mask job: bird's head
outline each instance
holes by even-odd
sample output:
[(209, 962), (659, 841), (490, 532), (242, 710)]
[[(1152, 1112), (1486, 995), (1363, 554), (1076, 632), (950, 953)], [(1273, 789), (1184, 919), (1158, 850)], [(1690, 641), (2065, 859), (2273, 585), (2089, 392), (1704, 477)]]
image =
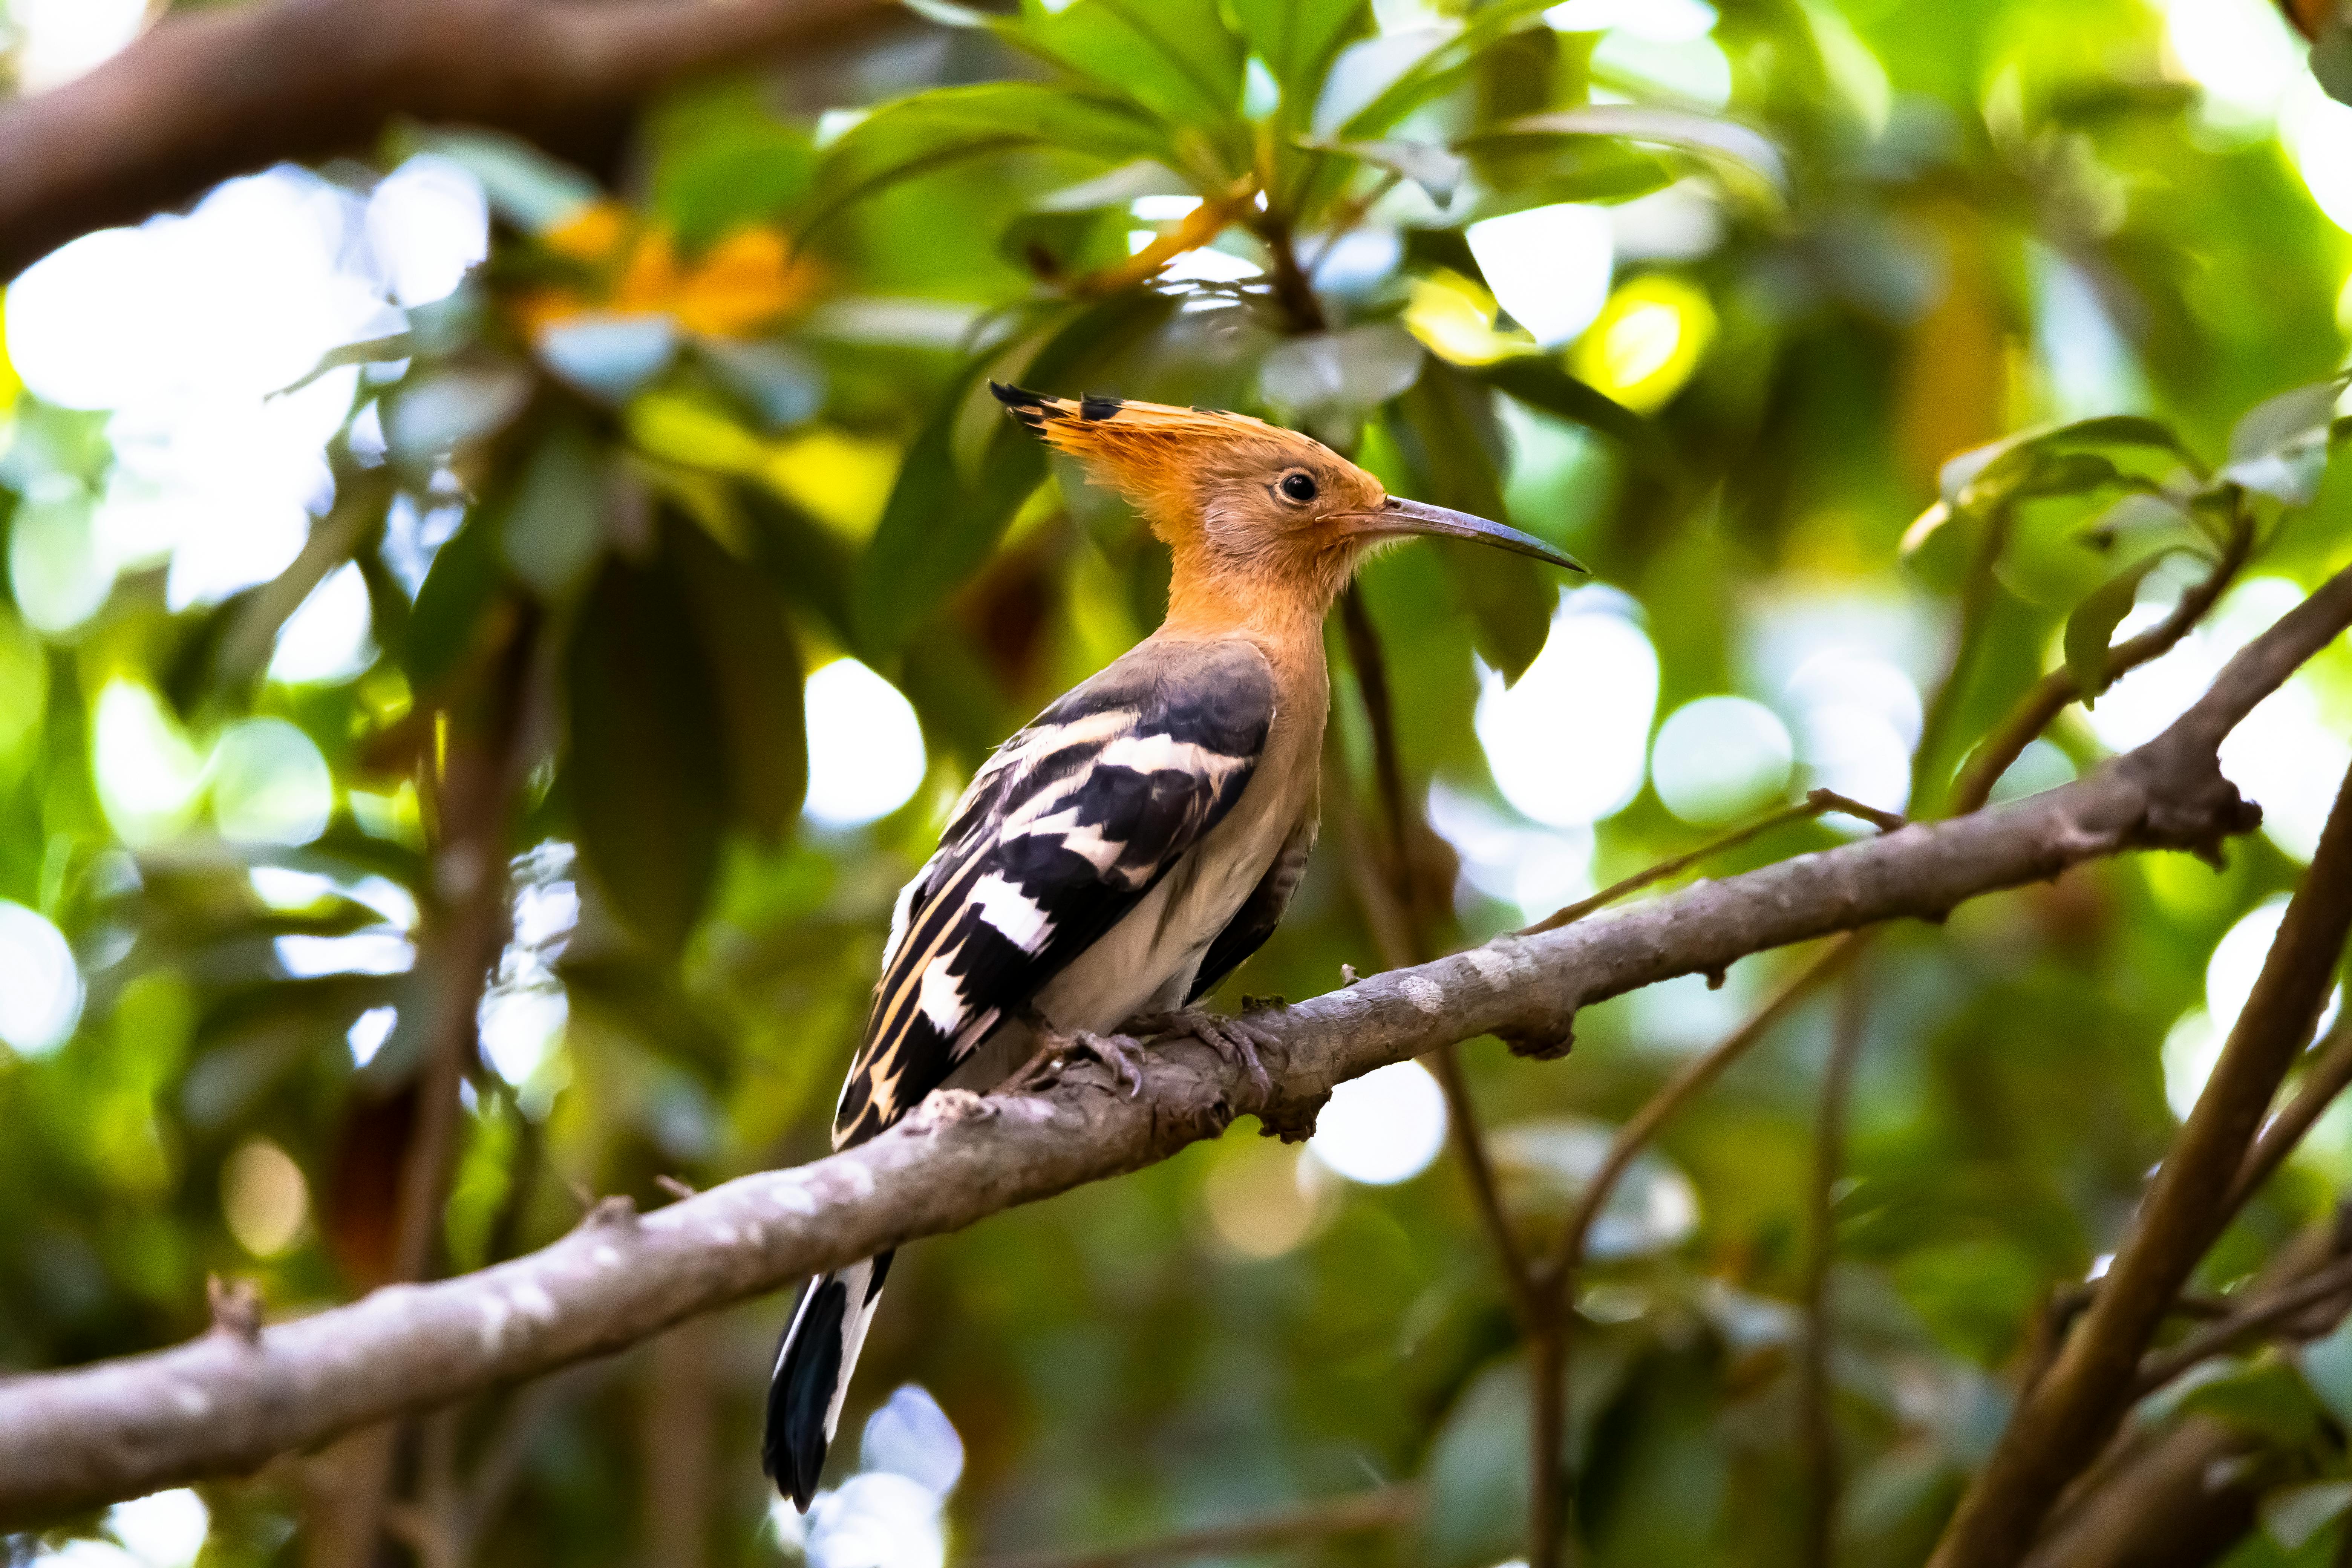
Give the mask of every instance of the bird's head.
[(992, 390), (1011, 414), (1057, 449), (1079, 460), (1093, 481), (1116, 489), (1133, 504), (1175, 555), (1171, 616), (1181, 619), (1191, 608), (1210, 618), (1270, 601), (1318, 620), (1366, 552), (1379, 545), (1422, 533), (1475, 540), (1581, 573), (1581, 564), (1538, 538), (1493, 521), (1389, 495), (1376, 478), (1314, 439), (1247, 416), (1100, 397), (1055, 398), (992, 383)]

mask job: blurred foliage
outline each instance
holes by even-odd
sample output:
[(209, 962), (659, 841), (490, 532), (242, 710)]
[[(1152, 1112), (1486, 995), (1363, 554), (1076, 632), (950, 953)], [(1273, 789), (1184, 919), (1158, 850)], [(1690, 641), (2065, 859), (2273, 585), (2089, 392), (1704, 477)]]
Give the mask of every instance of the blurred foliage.
[[(1932, 695), (1982, 566), (1979, 637), (1927, 721), (1911, 806), (1930, 813), (1970, 747), (2046, 668), (2090, 669), (2136, 604), (2161, 603), (2239, 541), (2261, 578), (2310, 586), (2352, 554), (2352, 494), (2326, 474), (2352, 254), (2271, 134), (2209, 111), (2144, 5), (1727, 0), (1712, 27), (1664, 45), (1519, 0), (1422, 10), (1360, 0), (1078, 0), (999, 12), (910, 0), (914, 15), (835, 72), (691, 87), (641, 117), (622, 174), (604, 184), (499, 137), (404, 131), (380, 166), (429, 153), (471, 173), (495, 216), (488, 260), (397, 331), (330, 358), (361, 370), (331, 458), (337, 497), (283, 578), (174, 611), (160, 566), (128, 569), (89, 616), (43, 632), (16, 613), (57, 515), (105, 496), (124, 429), (0, 382), (10, 408), (0, 503), (13, 596), (0, 609), (0, 894), (65, 934), (85, 993), (68, 1038), (0, 1057), (0, 1368), (43, 1368), (163, 1344), (204, 1327), (207, 1271), (256, 1278), (273, 1313), (342, 1300), (383, 1278), (433, 973), (412, 960), (448, 911), (436, 779), (488, 684), (524, 672), (515, 939), (484, 1006), (562, 1030), (543, 1054), (472, 1064), (443, 1263), (474, 1268), (560, 1235), (586, 1191), (635, 1195), (818, 1155), (897, 891), (985, 751), (1156, 623), (1168, 568), (1133, 518), (1000, 418), (985, 380), (1255, 410), (1317, 432), (1404, 493), (1504, 518), (1577, 552), (1607, 585), (1571, 598), (1520, 558), (1418, 545), (1367, 569), (1407, 782), (1464, 855), (1459, 938), (1524, 923), (1508, 868), (1566, 858), (1559, 903), (1837, 772), (1833, 745), (1805, 730), (1785, 652), (1826, 626)], [(950, 1518), (953, 1552), (1125, 1539), (1409, 1477), (1432, 1488), (1422, 1527), (1236, 1561), (1485, 1567), (1517, 1552), (1528, 1393), (1510, 1312), (1455, 1172), (1365, 1187), (1243, 1134), (906, 1253), (844, 1429), (908, 1379), (933, 1391), (971, 1454)], [(2176, 1124), (2165, 1076), (2220, 938), (2295, 879), (2296, 847), (2277, 837), (2243, 842), (2217, 873), (2178, 856), (2094, 867), (1876, 944), (1832, 1275), (1846, 1565), (1915, 1563), (1998, 1427), (2041, 1304), (2112, 1247)], [(1794, 1563), (1801, 1511), (1793, 1351), (1826, 1001), (1809, 1005), (1673, 1125), (1587, 1286), (1572, 1405), (1577, 1523), (1595, 1563)], [(1678, 817), (1653, 786), (1590, 829), (1532, 821), (1498, 791), (1476, 713), (1592, 604), (1641, 627), (1657, 658), (1655, 720), (1715, 693), (1776, 707), (1798, 730), (1797, 767), (1757, 798)], [(645, 1356), (554, 1386), (481, 1555), (586, 1565), (645, 1559), (641, 1462), (681, 1398), (714, 1437), (709, 1561), (773, 1561), (753, 1435), (780, 1302), (725, 1317), (683, 1396)], [(1530, 1237), (1563, 1214), (1594, 1143), (1787, 966), (1758, 956), (1717, 994), (1683, 983), (1591, 1010), (1563, 1064), (1471, 1045), (1466, 1062)], [(895, 683), (920, 719), (929, 773), (907, 803), (858, 827), (804, 822), (803, 677), (846, 655)], [(1350, 827), (1381, 811), (1360, 693), (1339, 680), (1330, 831), (1286, 925), (1227, 991), (1312, 995), (1377, 956), (1345, 867)], [(2344, 1357), (2253, 1352), (2175, 1401), (2272, 1434), (2296, 1489), (2347, 1477)], [(2216, 1251), (2208, 1286), (2239, 1280), (2352, 1181), (2352, 1131), (2328, 1121)], [(364, 578), (373, 660), (325, 682), (272, 678), (272, 638), (343, 561)], [(1648, 203), (1617, 223), (1616, 268), (1564, 336), (1507, 266), (1568, 266), (1540, 213)], [(302, 1487), (289, 1468), (214, 1488), (210, 1565), (293, 1562)], [(2332, 1561), (2335, 1493), (2293, 1491), (2232, 1563)], [(322, 763), (332, 807), (300, 834), (236, 824), (256, 788)], [(1537, 673), (1538, 726), (1577, 743), (1583, 694), (1639, 672)], [(2105, 753), (2070, 712), (2007, 786), (2046, 787)], [(2336, 649), (2308, 678), (2325, 732), (2352, 729), (2352, 658)], [(105, 765), (118, 731), (188, 773), (179, 797)], [(1723, 874), (1839, 840), (1806, 822), (1709, 866)], [(459, 1462), (479, 1462), (518, 1395), (465, 1413)]]

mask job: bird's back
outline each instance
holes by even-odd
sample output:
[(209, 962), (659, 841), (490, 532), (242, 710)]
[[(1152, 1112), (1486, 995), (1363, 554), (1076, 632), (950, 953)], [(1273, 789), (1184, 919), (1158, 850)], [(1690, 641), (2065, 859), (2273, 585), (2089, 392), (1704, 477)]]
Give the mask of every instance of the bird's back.
[(841, 1146), (878, 1133), (943, 1083), (991, 1084), (1033, 1012), (1062, 1030), (1108, 1030), (1188, 984), (1201, 955), (1279, 850), (1300, 805), (1297, 767), (1263, 764), (1319, 741), (1321, 708), (1315, 709), (1311, 742), (1284, 700), (1275, 664), (1249, 639), (1152, 637), (1069, 693), (1003, 744), (973, 777), (935, 854), (901, 895), (863, 1043), (844, 1089), (834, 1137)]

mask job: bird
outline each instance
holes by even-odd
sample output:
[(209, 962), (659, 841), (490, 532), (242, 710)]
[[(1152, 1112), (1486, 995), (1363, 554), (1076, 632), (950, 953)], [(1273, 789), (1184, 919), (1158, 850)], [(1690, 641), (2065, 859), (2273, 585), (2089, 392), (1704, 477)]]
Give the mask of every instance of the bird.
[[(1319, 762), (1330, 693), (1322, 628), (1328, 611), (1370, 551), (1419, 534), (1475, 540), (1581, 574), (1586, 568), (1550, 544), (1501, 522), (1388, 495), (1380, 480), (1318, 440), (1244, 414), (1089, 395), (1071, 400), (990, 383), (1007, 414), (1132, 505), (1172, 555), (1167, 612), (1158, 630), (1009, 737), (975, 773), (931, 856), (897, 899), (870, 1012), (836, 1107), (832, 1136), (837, 1150), (877, 1137), (940, 1088), (987, 1090), (1055, 1041), (1087, 1048), (1140, 1085), (1135, 1033), (1194, 1037), (1237, 1060), (1265, 1087), (1250, 1026), (1201, 1011), (1197, 1004), (1270, 936), (1299, 883), (1317, 835)], [(770, 1384), (762, 1456), (766, 1473), (803, 1512), (810, 1506), (893, 1255), (889, 1251), (809, 1280), (782, 1336)]]

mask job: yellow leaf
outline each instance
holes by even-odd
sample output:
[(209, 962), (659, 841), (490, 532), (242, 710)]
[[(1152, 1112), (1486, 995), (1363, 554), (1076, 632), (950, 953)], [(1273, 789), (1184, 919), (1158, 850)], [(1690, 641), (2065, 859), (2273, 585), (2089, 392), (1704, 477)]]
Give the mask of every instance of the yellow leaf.
[(633, 218), (626, 209), (611, 201), (597, 201), (587, 205), (541, 236), (541, 242), (558, 254), (593, 264), (603, 263), (615, 255), (633, 226)]
[(681, 283), (673, 309), (680, 322), (689, 330), (719, 336), (734, 336), (775, 319), (803, 301), (813, 289), (814, 268), (793, 258), (783, 236), (770, 228), (750, 227), (736, 231), (712, 248)]
[(641, 235), (614, 290), (608, 306), (618, 314), (656, 313), (673, 310), (679, 288), (679, 277), (674, 244), (667, 232), (656, 230)]
[(887, 502), (900, 466), (900, 449), (889, 441), (829, 429), (816, 429), (773, 444), (761, 475), (771, 487), (852, 542), (870, 538)]
[(770, 459), (770, 448), (759, 437), (708, 406), (675, 394), (649, 393), (631, 402), (625, 416), (632, 442), (646, 455), (698, 469), (751, 476), (761, 475)]

